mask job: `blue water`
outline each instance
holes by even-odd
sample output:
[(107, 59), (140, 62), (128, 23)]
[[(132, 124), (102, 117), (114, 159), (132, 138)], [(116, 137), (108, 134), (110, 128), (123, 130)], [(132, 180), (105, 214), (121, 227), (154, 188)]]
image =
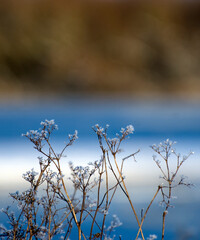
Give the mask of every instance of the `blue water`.
[[(145, 185), (146, 182), (154, 183), (154, 178), (159, 180), (159, 176), (148, 175), (147, 180), (145, 177), (150, 165), (147, 161), (151, 161), (152, 152), (148, 146), (154, 143), (158, 143), (168, 138), (178, 141), (177, 148), (182, 152), (187, 153), (191, 150), (195, 152), (189, 163), (186, 163), (184, 171), (196, 185), (195, 189), (190, 190), (181, 190), (176, 194), (180, 197), (175, 202), (176, 209), (170, 209), (167, 223), (169, 231), (166, 239), (172, 240), (179, 239), (186, 239), (191, 240), (199, 239), (200, 229), (200, 179), (199, 175), (200, 163), (200, 102), (163, 99), (148, 101), (113, 98), (96, 99), (94, 98), (86, 99), (88, 98), (73, 99), (68, 99), (52, 100), (40, 99), (33, 101), (0, 104), (0, 148), (1, 152), (0, 161), (1, 165), (0, 172), (0, 189), (1, 193), (0, 204), (4, 207), (6, 206), (8, 193), (21, 186), (21, 181), (19, 177), (25, 169), (29, 168), (37, 163), (36, 159), (37, 155), (32, 148), (31, 144), (20, 135), (31, 129), (38, 129), (40, 122), (46, 119), (54, 119), (60, 128), (55, 134), (54, 140), (55, 146), (59, 148), (61, 144), (65, 140), (68, 133), (73, 133), (76, 128), (79, 133), (79, 138), (76, 144), (68, 154), (69, 158), (76, 159), (80, 155), (80, 162), (95, 160), (99, 158), (99, 151), (96, 137), (91, 127), (97, 123), (102, 126), (109, 124), (110, 128), (109, 132), (111, 136), (120, 131), (120, 128), (132, 124), (135, 129), (135, 133), (127, 143), (127, 154), (140, 148), (142, 153), (138, 156), (138, 162), (136, 166), (140, 167), (145, 174), (141, 177), (143, 183), (139, 185), (129, 182), (131, 192), (137, 192), (141, 197), (135, 198), (138, 211), (146, 205), (152, 192), (150, 189), (148, 193), (149, 184)], [(112, 212), (118, 215), (123, 224), (116, 232), (116, 235), (121, 234), (125, 240), (132, 239), (137, 230), (135, 222), (129, 217), (130, 211), (125, 199), (120, 196), (113, 205)], [(146, 235), (154, 233), (161, 237), (161, 209), (156, 202), (151, 211), (150, 216), (146, 221), (144, 227)], [(184, 238), (180, 236), (180, 229), (183, 233), (183, 229), (188, 234), (188, 238)], [(131, 173), (127, 167), (127, 178), (131, 176)], [(0, 214), (0, 222), (4, 221), (2, 214)], [(16, 178), (12, 178), (13, 175), (12, 171), (16, 172)], [(10, 176), (8, 171), (5, 176), (6, 169), (10, 169)], [(152, 173), (155, 171), (152, 162)], [(138, 170), (133, 170), (136, 174)], [(121, 207), (118, 207), (119, 202)]]
[(65, 131), (72, 131), (78, 128), (80, 136), (89, 137), (92, 131), (91, 128), (94, 124), (98, 123), (101, 125), (110, 124), (114, 132), (119, 130), (122, 126), (125, 126), (130, 123), (134, 125), (136, 132), (135, 131), (136, 136), (148, 137), (149, 136), (174, 137), (195, 137), (199, 138), (200, 134), (200, 106), (199, 102), (193, 102), (168, 100), (141, 101), (110, 99), (71, 99), (67, 100), (60, 100), (55, 101), (51, 100), (40, 100), (32, 102), (21, 102), (14, 104), (0, 104), (0, 116), (1, 122), (0, 129), (1, 133), (0, 137), (3, 138), (19, 137), (26, 129), (34, 128), (38, 128), (38, 123), (45, 119), (55, 119), (61, 130), (59, 133), (60, 136), (65, 136)]

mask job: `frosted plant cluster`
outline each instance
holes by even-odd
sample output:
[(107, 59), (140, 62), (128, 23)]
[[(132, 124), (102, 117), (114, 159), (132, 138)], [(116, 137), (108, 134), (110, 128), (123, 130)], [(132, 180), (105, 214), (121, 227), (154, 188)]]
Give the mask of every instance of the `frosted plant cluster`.
[[(2, 209), (1, 212), (6, 215), (8, 222), (6, 225), (0, 224), (0, 237), (2, 240), (7, 239), (21, 240), (22, 239), (49, 239), (105, 240), (124, 239), (117, 233), (116, 229), (121, 227), (122, 223), (116, 214), (112, 215), (110, 207), (119, 190), (123, 193), (130, 207), (130, 216), (136, 219), (137, 225), (132, 227), (139, 230), (133, 239), (152, 240), (157, 239), (157, 235), (153, 234), (146, 237), (143, 228), (143, 224), (155, 199), (160, 194), (162, 198), (162, 204), (164, 208), (161, 219), (162, 219), (161, 239), (164, 240), (166, 231), (165, 227), (166, 217), (171, 206), (171, 202), (174, 198), (172, 194), (174, 189), (180, 185), (192, 186), (186, 182), (184, 177), (178, 177), (179, 170), (192, 153), (181, 157), (174, 147), (175, 143), (168, 139), (162, 143), (151, 147), (155, 154), (153, 159), (160, 170), (162, 182), (157, 188), (154, 195), (146, 209), (143, 209), (142, 219), (139, 219), (134, 203), (130, 196), (125, 180), (123, 165), (132, 157), (135, 161), (135, 157), (139, 152), (139, 150), (123, 158), (120, 157), (121, 145), (130, 135), (134, 133), (134, 129), (131, 124), (119, 131), (114, 138), (109, 137), (108, 132), (109, 124), (104, 128), (96, 124), (93, 129), (97, 137), (99, 146), (101, 151), (101, 156), (98, 160), (91, 162), (86, 166), (75, 166), (73, 162), (69, 162), (68, 168), (70, 171), (70, 177), (66, 172), (66, 165), (63, 158), (66, 151), (78, 138), (78, 132), (75, 130), (74, 134), (68, 134), (68, 141), (63, 148), (58, 154), (51, 142), (53, 132), (59, 129), (54, 120), (46, 120), (40, 123), (41, 127), (37, 130), (32, 130), (23, 135), (31, 142), (40, 155), (38, 158), (39, 168), (38, 172), (32, 169), (21, 176), (29, 184), (29, 188), (21, 192), (10, 193), (10, 196), (17, 206), (17, 210), (12, 212), (12, 207), (8, 206), (6, 209)], [(176, 159), (176, 167), (172, 169), (170, 163), (172, 157)]]

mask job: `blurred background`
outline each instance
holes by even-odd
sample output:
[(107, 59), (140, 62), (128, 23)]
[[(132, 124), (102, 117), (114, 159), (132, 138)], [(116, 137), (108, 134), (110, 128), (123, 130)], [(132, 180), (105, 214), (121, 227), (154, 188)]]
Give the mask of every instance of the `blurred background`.
[(193, 97), (199, 98), (200, 86), (200, 69), (199, 65), (200, 57), (200, 4), (196, 1), (85, 1), (23, 0), (1, 1), (0, 10), (0, 90), (2, 95), (7, 96), (11, 94), (17, 96), (31, 94), (57, 94), (66, 96), (72, 93), (90, 94), (101, 93), (124, 94), (132, 96), (147, 96), (167, 94), (172, 94), (176, 96)]
[[(171, 240), (198, 240), (200, 232), (200, 179), (199, 175), (200, 163), (200, 11), (200, 3), (196, 1), (120, 1), (52, 0), (1, 0), (0, 9), (0, 165), (0, 208), (7, 206), (9, 192), (22, 191), (26, 186), (21, 176), (25, 172), (33, 167), (37, 169), (37, 153), (21, 134), (31, 129), (38, 129), (40, 122), (46, 119), (54, 119), (60, 130), (55, 134), (53, 142), (58, 151), (62, 148), (67, 135), (77, 129), (79, 133), (79, 139), (69, 151), (64, 166), (71, 160), (75, 164), (83, 164), (101, 158), (98, 143), (91, 127), (97, 123), (103, 126), (109, 124), (111, 137), (123, 127), (132, 124), (135, 128), (135, 134), (123, 145), (124, 151), (121, 158), (141, 149), (136, 162), (127, 162), (126, 169), (127, 182), (138, 211), (148, 203), (160, 182), (159, 171), (152, 160), (153, 153), (149, 146), (169, 138), (178, 142), (176, 151), (186, 154), (191, 150), (196, 153), (185, 164), (180, 174), (188, 175), (188, 181), (194, 183), (196, 187), (191, 189), (181, 188), (174, 193), (179, 198), (174, 201), (175, 209), (170, 209), (167, 225), (168, 229), (167, 237)], [(137, 226), (133, 219), (128, 217), (129, 209), (122, 195), (116, 199), (112, 211), (118, 214), (124, 224), (118, 231), (126, 239), (130, 239)], [(158, 207), (159, 198), (145, 223), (146, 234), (155, 233), (160, 237), (162, 208)], [(0, 213), (0, 222), (6, 222), (5, 218)], [(124, 208), (123, 213), (119, 211), (118, 204)]]

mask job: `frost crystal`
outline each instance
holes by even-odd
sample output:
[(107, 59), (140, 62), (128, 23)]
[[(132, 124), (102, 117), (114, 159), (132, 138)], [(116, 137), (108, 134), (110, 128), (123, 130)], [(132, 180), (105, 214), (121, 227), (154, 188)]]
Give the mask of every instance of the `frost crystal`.
[(134, 131), (134, 127), (131, 125), (129, 125), (126, 127), (128, 134), (132, 134)]
[(157, 236), (154, 234), (150, 235), (149, 236), (147, 239), (148, 240), (153, 240), (157, 239)]

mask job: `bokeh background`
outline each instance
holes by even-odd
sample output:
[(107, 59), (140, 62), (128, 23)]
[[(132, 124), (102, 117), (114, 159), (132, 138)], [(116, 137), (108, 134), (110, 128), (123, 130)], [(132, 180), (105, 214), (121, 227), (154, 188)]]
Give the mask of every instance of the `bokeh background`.
[(87, 1), (65, 1), (43, 0), (31, 1), (23, 0), (18, 1), (10, 0), (0, 2), (0, 90), (3, 95), (11, 94), (15, 95), (33, 93), (47, 94), (52, 93), (62, 94), (65, 96), (69, 93), (83, 93), (87, 94), (102, 93), (110, 93), (127, 94), (131, 96), (172, 94), (176, 96), (193, 97), (199, 97), (200, 85), (199, 77), (200, 73), (199, 63), (200, 59), (200, 17), (199, 13), (200, 5), (197, 1)]
[[(188, 181), (194, 183), (196, 187), (186, 190), (182, 188), (174, 193), (179, 197), (174, 201), (175, 209), (170, 209), (167, 222), (168, 232), (167, 238), (171, 240), (198, 240), (200, 232), (200, 179), (199, 175), (200, 163), (200, 20), (200, 3), (196, 1), (122, 1), (50, 0), (2, 0), (0, 6), (0, 166), (0, 203), (3, 208), (9, 203), (8, 193), (23, 190), (26, 186), (20, 175), (33, 167), (37, 168), (37, 153), (21, 134), (31, 129), (39, 129), (39, 123), (45, 119), (54, 119), (59, 126), (59, 131), (55, 134), (54, 145), (59, 151), (68, 133), (72, 133), (76, 128), (79, 132), (79, 140), (67, 154), (66, 165), (69, 160), (77, 164), (83, 164), (100, 158), (98, 143), (91, 127), (97, 123), (103, 126), (109, 123), (111, 136), (125, 126), (131, 124), (135, 127), (135, 133), (124, 146), (122, 156), (126, 156), (140, 148), (141, 152), (137, 158), (137, 163), (127, 162), (126, 172), (127, 182), (138, 211), (146, 206), (160, 181), (159, 172), (152, 160), (153, 151), (148, 146), (169, 138), (178, 142), (176, 150), (186, 155), (190, 150), (196, 152), (185, 165), (180, 173), (188, 176)], [(128, 217), (129, 209), (124, 198), (120, 195), (114, 204), (113, 213), (117, 213), (124, 224), (117, 232), (129, 240), (137, 227), (132, 217)], [(158, 206), (158, 198), (145, 224), (146, 234), (155, 233), (161, 237), (161, 218), (162, 208)], [(4, 216), (0, 213), (0, 222), (6, 222)], [(119, 210), (118, 204), (123, 207), (123, 212)]]

